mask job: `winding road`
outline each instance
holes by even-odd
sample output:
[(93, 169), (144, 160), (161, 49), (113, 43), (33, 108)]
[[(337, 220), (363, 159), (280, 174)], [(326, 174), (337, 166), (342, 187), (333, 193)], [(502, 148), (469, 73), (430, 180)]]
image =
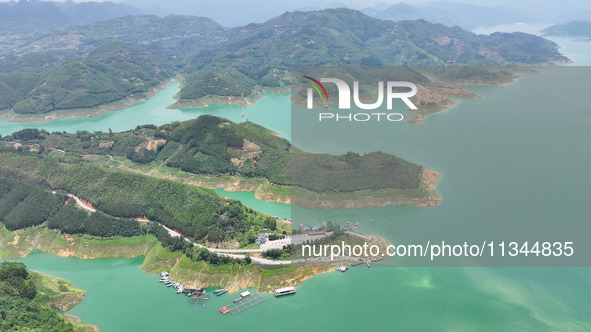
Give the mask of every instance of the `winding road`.
[[(291, 260), (272, 260), (264, 258), (254, 257), (250, 257), (253, 263), (261, 265), (285, 265), (309, 263), (344, 261), (358, 262), (365, 260), (358, 257), (350, 256), (337, 256), (333, 259), (326, 257), (314, 257)], [(233, 258), (242, 259), (246, 258), (246, 254), (253, 253), (262, 253), (263, 249), (224, 249), (207, 247), (201, 244), (194, 242), (187, 238), (184, 238), (187, 242), (196, 247), (203, 248), (221, 255)], [(67, 196), (73, 198), (78, 205), (84, 209), (91, 212), (95, 212), (98, 211), (78, 197), (68, 192)], [(181, 237), (180, 233), (167, 227), (158, 222), (145, 219), (136, 219), (137, 221), (147, 223), (157, 223), (166, 230), (173, 237)], [(301, 235), (307, 240), (317, 239), (324, 236), (317, 236)], [(370, 237), (352, 232), (346, 232), (349, 234), (359, 236), (367, 240)], [(327, 232), (325, 236), (332, 234), (332, 232)], [(268, 250), (274, 246), (269, 246)], [(55, 194), (55, 191), (51, 192)]]

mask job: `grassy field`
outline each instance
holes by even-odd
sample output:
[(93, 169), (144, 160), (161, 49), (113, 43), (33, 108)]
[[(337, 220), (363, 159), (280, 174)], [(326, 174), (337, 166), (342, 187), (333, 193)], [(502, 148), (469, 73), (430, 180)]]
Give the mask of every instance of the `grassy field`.
[(143, 271), (154, 274), (163, 271), (170, 271), (175, 265), (181, 257), (183, 255), (179, 252), (171, 252), (163, 247), (160, 243), (156, 243), (147, 254), (141, 267)]
[(84, 259), (105, 258), (112, 257), (129, 258), (141, 256), (145, 256), (157, 242), (156, 238), (150, 235), (137, 236), (133, 237), (123, 237), (103, 238), (84, 235), (70, 235), (62, 234), (58, 231), (50, 230), (43, 225), (10, 232), (2, 225), (0, 225), (0, 259), (12, 259), (26, 256), (34, 249), (38, 249), (45, 252), (63, 257), (75, 257)]

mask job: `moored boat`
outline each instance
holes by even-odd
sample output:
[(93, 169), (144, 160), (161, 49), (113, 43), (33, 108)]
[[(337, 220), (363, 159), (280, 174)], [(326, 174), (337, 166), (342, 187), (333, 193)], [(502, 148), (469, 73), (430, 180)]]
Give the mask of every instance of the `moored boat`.
[(287, 287), (283, 288), (275, 289), (274, 294), (275, 297), (282, 296), (290, 294), (295, 294), (295, 288), (293, 287)]

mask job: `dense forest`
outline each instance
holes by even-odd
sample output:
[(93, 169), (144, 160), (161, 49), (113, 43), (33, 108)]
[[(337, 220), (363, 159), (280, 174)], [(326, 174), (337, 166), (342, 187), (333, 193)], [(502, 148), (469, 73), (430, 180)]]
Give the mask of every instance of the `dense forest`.
[(71, 60), (38, 74), (24, 73), (13, 73), (0, 76), (0, 85), (5, 86), (9, 89), (1, 94), (0, 108), (12, 108), (13, 112), (26, 114), (45, 113), (61, 109), (89, 108), (116, 101), (130, 96), (141, 97), (152, 88), (173, 75), (175, 67), (167, 58), (163, 51), (141, 45), (117, 43), (110, 43), (95, 49), (85, 54), (82, 58)]
[(37, 290), (36, 286), (24, 264), (20, 263), (5, 261), (0, 264), (0, 331), (36, 331), (63, 332), (74, 331), (74, 327), (70, 322), (65, 322), (58, 310), (44, 304), (41, 298), (37, 298)]

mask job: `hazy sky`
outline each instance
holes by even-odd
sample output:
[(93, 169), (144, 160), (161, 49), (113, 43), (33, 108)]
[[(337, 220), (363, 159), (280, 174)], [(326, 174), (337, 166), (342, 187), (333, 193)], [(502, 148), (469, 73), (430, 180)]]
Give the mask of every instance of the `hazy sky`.
[[(397, 0), (305, 0), (287, 1), (265, 0), (127, 0), (113, 0), (112, 2), (124, 3), (140, 9), (143, 13), (160, 15), (175, 14), (183, 14), (209, 17), (222, 24), (232, 26), (264, 21), (285, 12), (300, 9), (309, 10), (344, 6), (355, 9), (361, 9), (378, 5), (382, 9), (401, 2)], [(574, 19), (583, 19), (591, 22), (591, 0), (586, 0), (453, 0), (453, 2), (475, 5), (492, 6), (506, 6), (508, 11), (513, 9), (530, 15), (542, 23), (561, 23)], [(417, 5), (435, 1), (431, 0), (403, 0), (406, 4)], [(77, 2), (86, 2), (89, 0), (73, 0)]]

